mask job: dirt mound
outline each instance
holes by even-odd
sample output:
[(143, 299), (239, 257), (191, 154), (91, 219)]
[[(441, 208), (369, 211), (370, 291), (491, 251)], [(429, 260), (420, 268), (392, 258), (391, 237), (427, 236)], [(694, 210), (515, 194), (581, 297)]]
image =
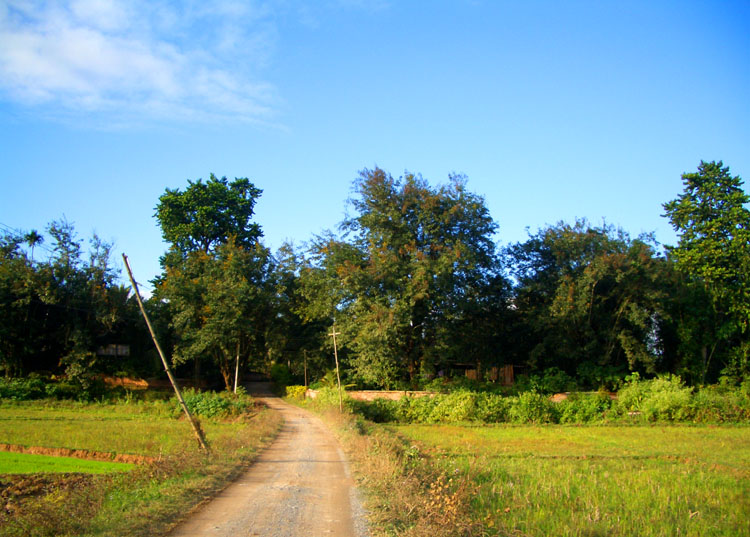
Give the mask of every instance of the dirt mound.
[(65, 492), (87, 486), (96, 480), (100, 480), (104, 477), (87, 474), (69, 473), (71, 474), (29, 474), (7, 475), (0, 476), (0, 505), (6, 514), (11, 514), (18, 509), (25, 500), (46, 495), (56, 491), (61, 491)]
[(58, 448), (53, 448), (37, 446), (25, 446), (0, 443), (0, 451), (30, 454), (67, 457), (108, 462), (116, 462), (136, 464), (146, 464), (155, 462), (156, 458), (139, 455), (111, 453), (80, 449)]

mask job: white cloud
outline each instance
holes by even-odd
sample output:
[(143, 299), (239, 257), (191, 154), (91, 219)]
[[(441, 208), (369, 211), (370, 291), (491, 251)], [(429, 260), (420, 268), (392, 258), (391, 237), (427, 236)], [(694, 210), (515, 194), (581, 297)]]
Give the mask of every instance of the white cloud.
[(164, 1), (76, 0), (61, 2), (38, 0), (0, 0), (0, 90), (7, 99), (45, 110), (56, 110), (62, 115), (96, 114), (112, 122), (132, 121), (136, 118), (205, 120), (226, 119), (268, 122), (273, 116), (274, 88), (253, 75), (267, 60), (271, 41), (267, 13), (247, 2), (183, 2), (176, 6)]

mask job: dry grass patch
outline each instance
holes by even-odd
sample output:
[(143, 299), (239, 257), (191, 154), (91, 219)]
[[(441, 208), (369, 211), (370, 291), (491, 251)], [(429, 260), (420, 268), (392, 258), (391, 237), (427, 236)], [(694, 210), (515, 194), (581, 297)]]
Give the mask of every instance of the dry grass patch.
[(482, 535), (481, 527), (471, 516), (469, 503), (471, 498), (471, 481), (466, 476), (447, 468), (436, 468), (413, 446), (384, 428), (364, 421), (350, 414), (340, 414), (336, 411), (324, 410), (320, 414), (334, 429), (347, 452), (358, 482), (365, 495), (364, 499), (370, 523), (370, 531), (374, 537), (386, 536), (423, 537), (468, 537)]

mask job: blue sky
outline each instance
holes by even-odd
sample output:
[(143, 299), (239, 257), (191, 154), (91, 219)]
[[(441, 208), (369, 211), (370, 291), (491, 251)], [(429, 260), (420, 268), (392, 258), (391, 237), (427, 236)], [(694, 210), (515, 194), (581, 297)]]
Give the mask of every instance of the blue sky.
[(267, 244), (275, 250), (286, 238), (299, 244), (341, 221), (358, 170), (379, 166), (396, 176), (417, 171), (433, 184), (444, 183), (452, 171), (467, 174), (469, 189), (482, 195), (499, 227), (497, 241), (502, 245), (526, 239), (527, 231), (580, 217), (619, 225), (632, 234), (654, 232), (662, 244), (676, 241), (660, 205), (682, 192), (680, 173), (694, 171), (700, 160), (723, 160), (735, 175), (750, 179), (750, 2), (632, 1), (398, 1), (374, 0), (165, 2), (158, 0), (78, 0), (74, 1), (0, 0), (0, 225), (18, 229), (44, 229), (47, 223), (65, 216), (85, 239), (95, 231), (130, 257), (138, 280), (145, 282), (159, 272), (158, 258), (166, 249), (152, 213), (164, 188), (185, 188), (187, 181), (210, 176), (248, 177), (264, 191), (256, 210)]

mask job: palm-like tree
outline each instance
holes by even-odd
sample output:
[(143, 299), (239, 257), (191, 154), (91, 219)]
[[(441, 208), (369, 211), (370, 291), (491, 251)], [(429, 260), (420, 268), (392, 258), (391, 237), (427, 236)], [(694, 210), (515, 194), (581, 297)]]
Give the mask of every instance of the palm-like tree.
[(34, 246), (41, 244), (44, 240), (43, 236), (39, 234), (36, 230), (32, 230), (24, 236), (24, 241), (28, 244), (31, 249), (31, 259), (33, 263), (34, 251)]

